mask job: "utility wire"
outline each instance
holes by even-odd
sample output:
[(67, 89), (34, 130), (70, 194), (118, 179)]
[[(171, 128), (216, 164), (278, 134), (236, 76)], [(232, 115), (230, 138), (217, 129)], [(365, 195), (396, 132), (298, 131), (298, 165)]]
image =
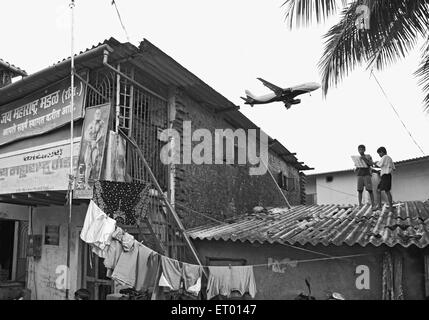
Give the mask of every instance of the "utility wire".
[(401, 123), (414, 143), (418, 148), (424, 156), (426, 156), (425, 152), (423, 150), (414, 138), (410, 131), (405, 124), (401, 118), (399, 114), (393, 104), (388, 97), (388, 96), (381, 84), (373, 72), (373, 70), (371, 70), (371, 74), (374, 78), (382, 92), (388, 102), (398, 118)]
[(128, 42), (130, 42), (130, 38), (128, 33), (123, 22), (122, 18), (116, 3), (115, 0), (112, 0), (111, 4), (115, 6), (116, 11), (121, 25), (126, 35)]

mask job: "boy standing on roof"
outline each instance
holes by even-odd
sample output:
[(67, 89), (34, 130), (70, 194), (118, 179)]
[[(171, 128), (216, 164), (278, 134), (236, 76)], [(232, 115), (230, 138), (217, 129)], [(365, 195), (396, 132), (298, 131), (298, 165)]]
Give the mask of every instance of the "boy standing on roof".
[(375, 210), (375, 205), (372, 185), (371, 172), (371, 167), (374, 164), (372, 158), (369, 154), (365, 154), (366, 148), (363, 144), (358, 146), (358, 151), (360, 155), (362, 160), (364, 161), (367, 166), (366, 168), (356, 168), (355, 170), (357, 173), (357, 186), (359, 206), (362, 206), (362, 198), (364, 187), (369, 194), (371, 199), (372, 206)]
[(391, 173), (396, 169), (393, 161), (391, 157), (387, 155), (386, 147), (380, 147), (377, 151), (381, 159), (381, 160), (375, 163), (375, 166), (381, 168), (381, 180), (378, 186), (379, 203), (378, 208), (380, 211), (382, 207), (381, 200), (381, 191), (385, 192), (388, 199), (390, 212), (393, 212), (393, 202), (391, 192), (392, 177)]

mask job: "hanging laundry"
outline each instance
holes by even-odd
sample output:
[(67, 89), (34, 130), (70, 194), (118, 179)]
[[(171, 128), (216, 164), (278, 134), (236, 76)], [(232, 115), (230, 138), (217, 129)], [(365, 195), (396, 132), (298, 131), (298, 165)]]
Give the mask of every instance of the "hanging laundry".
[(93, 201), (110, 217), (116, 220), (121, 224), (132, 225), (139, 224), (147, 212), (147, 208), (150, 201), (149, 191), (152, 186), (148, 183), (144, 184), (106, 181), (97, 181), (94, 185), (94, 190)]
[(122, 228), (118, 227), (117, 227), (113, 233), (112, 236), (112, 238), (117, 240), (121, 242), (122, 246), (124, 251), (130, 251), (133, 246), (135, 242), (135, 238), (131, 235), (123, 230)]
[(137, 270), (136, 280), (136, 284), (135, 289), (138, 291), (148, 291), (153, 292), (154, 288), (155, 289), (158, 271), (160, 267), (160, 256), (156, 252), (140, 243), (137, 243), (138, 252), (137, 265), (136, 272)]
[(180, 262), (174, 259), (169, 258), (164, 256), (161, 256), (162, 273), (159, 282), (159, 286), (164, 287), (168, 287), (172, 291), (179, 291), (183, 294), (190, 294), (197, 297), (201, 289), (201, 279), (202, 271), (200, 265), (194, 265)]
[(113, 271), (115, 268), (123, 251), (122, 246), (120, 242), (116, 240), (113, 240), (110, 245), (106, 252), (106, 256), (104, 261), (104, 265), (107, 269), (107, 277), (111, 278)]
[(136, 284), (137, 266), (137, 262), (139, 250), (138, 249), (138, 245), (134, 244), (130, 251), (124, 251), (121, 255), (112, 274), (111, 278), (121, 284), (134, 288)]
[(176, 260), (169, 258), (165, 256), (161, 256), (162, 271), (162, 275), (165, 279), (166, 282), (171, 290), (176, 291), (180, 289), (181, 282), (182, 276), (182, 263)]
[(253, 266), (233, 266), (229, 267), (221, 266), (214, 266), (209, 268), (209, 275), (207, 289), (207, 299), (209, 300), (218, 295), (230, 297), (232, 291), (238, 291), (242, 295), (248, 293), (253, 299), (256, 294), (256, 287), (253, 270)]
[(184, 263), (183, 262), (182, 277), (185, 289), (188, 292), (195, 295), (198, 295), (201, 289), (201, 281), (202, 271), (201, 266)]
[(112, 236), (116, 226), (116, 221), (110, 218), (92, 201), (90, 201), (86, 215), (82, 231), (81, 230), (80, 238), (85, 242), (89, 244), (93, 247), (93, 251), (100, 257), (104, 257), (106, 247), (111, 244)]

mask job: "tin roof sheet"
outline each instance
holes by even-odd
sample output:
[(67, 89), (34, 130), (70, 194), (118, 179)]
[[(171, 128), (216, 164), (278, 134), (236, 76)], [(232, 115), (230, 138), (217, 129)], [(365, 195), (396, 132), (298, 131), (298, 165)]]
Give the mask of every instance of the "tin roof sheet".
[(4, 67), (12, 71), (17, 75), (24, 76), (24, 77), (28, 75), (27, 74), (26, 71), (14, 65), (9, 63), (10, 62), (5, 61), (2, 59), (0, 59), (0, 66)]
[(396, 245), (407, 247), (414, 245), (420, 248), (426, 247), (429, 243), (429, 204), (417, 201), (401, 203), (392, 214), (385, 207), (380, 211), (373, 212), (370, 204), (362, 207), (357, 206), (325, 205), (297, 206), (290, 209), (284, 208), (275, 208), (268, 210), (264, 213), (254, 213), (242, 216), (221, 225), (213, 223), (188, 230), (189, 236), (194, 239), (245, 241), (264, 243), (310, 244), (336, 245), (336, 246), (347, 245), (351, 246), (358, 244), (362, 246), (372, 245), (376, 246), (385, 245), (392, 247)]

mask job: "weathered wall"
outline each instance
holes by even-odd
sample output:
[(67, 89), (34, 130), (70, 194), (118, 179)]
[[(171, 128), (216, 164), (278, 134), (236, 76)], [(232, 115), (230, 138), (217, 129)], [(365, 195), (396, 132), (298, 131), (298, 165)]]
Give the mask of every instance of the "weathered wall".
[(28, 221), (29, 209), (27, 206), (23, 206), (17, 205), (12, 204), (0, 203), (0, 219), (16, 220), (23, 221)]
[[(43, 236), (42, 255), (40, 259), (36, 259), (30, 258), (28, 282), (28, 287), (31, 291), (32, 299), (45, 300), (61, 300), (65, 299), (65, 290), (58, 289), (56, 285), (56, 280), (61, 274), (56, 272), (58, 266), (66, 266), (67, 242), (67, 227), (68, 211), (62, 206), (52, 206), (34, 208), (33, 213), (33, 234), (39, 234)], [(73, 206), (72, 224), (70, 266), (70, 293), (69, 297), (73, 300), (73, 295), (79, 285), (80, 287), (78, 270), (82, 269), (79, 264), (79, 240), (79, 228), (83, 226), (84, 219), (87, 207), (86, 205)], [(59, 246), (45, 245), (44, 240), (45, 225), (60, 225), (60, 237)]]
[[(287, 164), (276, 155), (270, 152), (269, 159), (270, 169), (273, 173), (276, 182), (267, 174), (259, 176), (250, 176), (248, 165), (234, 165), (224, 164), (202, 165), (189, 164), (176, 166), (175, 195), (179, 213), (182, 217), (186, 226), (194, 226), (206, 222), (206, 219), (188, 211), (180, 210), (180, 203), (196, 211), (210, 214), (215, 218), (222, 219), (250, 211), (253, 207), (259, 204), (266, 206), (285, 206), (284, 200), (276, 187), (277, 175), (281, 170), (286, 176), (297, 178), (296, 190), (292, 192), (285, 192), (291, 204), (300, 204), (301, 198), (298, 170)], [(236, 130), (233, 126), (223, 119), (221, 114), (216, 114), (192, 100), (182, 93), (177, 93), (176, 98), (176, 119), (173, 127), (181, 133), (183, 143), (183, 121), (192, 121), (192, 131), (202, 128), (209, 129), (213, 134), (215, 129), (224, 129), (229, 128)], [(193, 145), (199, 143), (194, 141)], [(183, 153), (183, 144), (181, 149)]]
[[(305, 283), (305, 277), (310, 280), (312, 294), (318, 300), (326, 300), (328, 293), (339, 292), (348, 300), (377, 300), (382, 298), (382, 254), (388, 247), (362, 247), (358, 245), (353, 247), (343, 246), (339, 247), (333, 246), (326, 247), (322, 245), (318, 246), (307, 245), (302, 247), (303, 248), (332, 256), (344, 256), (360, 254), (370, 254), (369, 256), (355, 257), (351, 259), (307, 262), (298, 263), (297, 267), (286, 267), (282, 273), (266, 266), (254, 268), (255, 279), (258, 292), (255, 299), (275, 299), (288, 300), (293, 299), (301, 292), (307, 294), (307, 289)], [(284, 259), (297, 260), (305, 260), (326, 258), (320, 255), (277, 244), (264, 244), (244, 242), (196, 240), (195, 243), (200, 256), (205, 261), (207, 257), (246, 259), (246, 265), (252, 265), (267, 264), (269, 258), (280, 261)], [(409, 248), (404, 251), (404, 276), (403, 291), (406, 299), (424, 299), (424, 266), (421, 249)], [(369, 289), (357, 289), (356, 282), (358, 275), (355, 268), (363, 264), (369, 268), (369, 277), (370, 285)]]

